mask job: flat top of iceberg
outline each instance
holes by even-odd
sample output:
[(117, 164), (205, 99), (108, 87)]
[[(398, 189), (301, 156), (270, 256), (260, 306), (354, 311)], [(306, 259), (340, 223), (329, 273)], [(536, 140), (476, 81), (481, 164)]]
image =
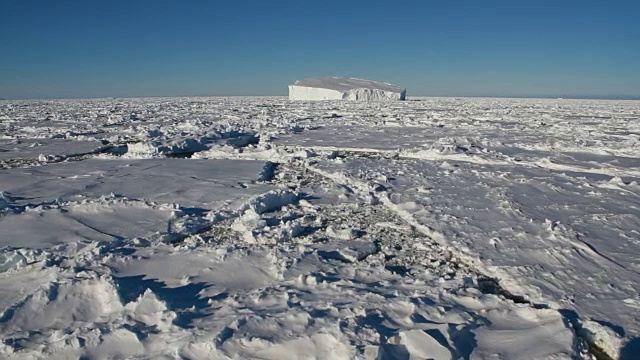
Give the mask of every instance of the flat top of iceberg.
[(293, 85), (309, 87), (325, 88), (340, 91), (347, 91), (360, 88), (375, 89), (394, 92), (401, 92), (405, 90), (404, 88), (391, 84), (370, 80), (354, 78), (334, 77), (319, 77), (315, 78), (309, 78), (296, 81)]

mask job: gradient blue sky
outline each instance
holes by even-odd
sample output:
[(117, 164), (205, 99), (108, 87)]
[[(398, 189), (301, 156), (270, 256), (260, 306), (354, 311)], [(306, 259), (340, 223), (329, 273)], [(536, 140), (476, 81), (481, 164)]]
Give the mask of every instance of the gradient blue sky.
[(640, 98), (640, 1), (516, 1), (416, 1), (334, 0), (312, 1), (208, 1), (122, 0), (100, 1), (0, 0), (0, 98), (61, 98), (196, 95), (285, 95), (289, 83), (305, 77), (334, 75), (377, 79), (407, 87), (409, 95), (494, 96), (583, 96)]

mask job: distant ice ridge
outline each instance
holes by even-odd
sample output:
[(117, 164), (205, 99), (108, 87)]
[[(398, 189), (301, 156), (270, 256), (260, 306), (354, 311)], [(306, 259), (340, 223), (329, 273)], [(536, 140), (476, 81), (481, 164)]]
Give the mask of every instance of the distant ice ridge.
[(382, 82), (353, 78), (331, 77), (319, 77), (300, 80), (289, 86), (289, 100), (346, 100), (379, 101), (405, 100), (407, 90), (398, 86)]

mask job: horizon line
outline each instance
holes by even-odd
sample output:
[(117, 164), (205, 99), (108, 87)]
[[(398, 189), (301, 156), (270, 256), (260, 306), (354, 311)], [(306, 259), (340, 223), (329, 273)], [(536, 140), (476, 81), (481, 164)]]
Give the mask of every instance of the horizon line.
[[(407, 95), (407, 99), (414, 98), (485, 98), (508, 99), (537, 99), (560, 100), (599, 100), (640, 101), (640, 95), (551, 95), (448, 95)], [(219, 94), (215, 95), (158, 95), (126, 96), (106, 96), (84, 97), (61, 97), (41, 98), (37, 97), (29, 98), (25, 97), (9, 98), (0, 98), (0, 101), (36, 101), (59, 100), (81, 100), (104, 99), (133, 99), (156, 98), (191, 98), (204, 97), (213, 98), (236, 97), (286, 97), (289, 95), (246, 95), (228, 94), (224, 95)]]

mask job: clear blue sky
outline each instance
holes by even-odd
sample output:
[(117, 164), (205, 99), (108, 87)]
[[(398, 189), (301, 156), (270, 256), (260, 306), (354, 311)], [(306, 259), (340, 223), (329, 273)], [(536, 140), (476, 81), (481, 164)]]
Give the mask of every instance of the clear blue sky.
[(640, 98), (640, 1), (569, 0), (541, 1), (426, 1), (325, 0), (321, 1), (236, 0), (222, 1), (111, 0), (107, 1), (0, 0), (0, 98), (51, 98), (198, 95), (285, 95), (288, 84), (297, 79), (315, 76), (348, 76), (381, 80), (407, 87), (409, 95), (500, 96), (621, 96)]

